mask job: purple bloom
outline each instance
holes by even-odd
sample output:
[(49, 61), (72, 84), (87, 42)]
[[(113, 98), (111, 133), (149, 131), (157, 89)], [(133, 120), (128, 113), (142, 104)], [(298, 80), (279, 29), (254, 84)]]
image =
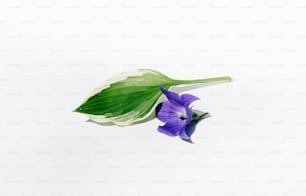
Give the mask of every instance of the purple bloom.
[(202, 115), (198, 115), (192, 112), (189, 106), (193, 101), (199, 100), (199, 98), (189, 94), (184, 94), (180, 95), (174, 92), (169, 91), (160, 86), (160, 89), (168, 99), (168, 101), (163, 102), (157, 105), (156, 110), (156, 117), (161, 121), (165, 123), (163, 126), (158, 126), (158, 131), (165, 134), (169, 136), (178, 136), (182, 139), (188, 142), (192, 142), (190, 136), (194, 132), (195, 126), (201, 119), (209, 113), (205, 113)]

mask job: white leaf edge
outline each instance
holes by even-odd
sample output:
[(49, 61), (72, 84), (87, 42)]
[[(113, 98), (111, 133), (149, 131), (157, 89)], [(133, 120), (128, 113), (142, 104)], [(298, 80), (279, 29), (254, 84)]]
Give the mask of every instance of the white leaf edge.
[[(132, 111), (128, 113), (119, 116), (113, 117), (107, 117), (104, 115), (98, 115), (88, 114), (84, 113), (88, 118), (94, 122), (99, 123), (112, 123), (119, 126), (127, 126), (143, 120), (149, 117), (155, 109), (155, 107), (158, 103), (158, 101), (157, 101), (150, 111), (144, 117), (136, 119), (124, 120), (125, 117), (134, 114), (132, 115), (137, 115), (138, 113), (139, 112)], [(158, 73), (162, 74), (154, 70), (146, 69), (136, 69), (138, 70), (134, 70), (123, 72), (112, 77), (100, 85), (89, 94), (81, 104), (81, 105), (86, 102), (89, 98), (100, 92), (104, 89), (108, 88), (112, 83), (115, 83), (120, 81), (126, 79), (131, 76), (141, 76), (145, 74), (150, 72), (154, 74)]]

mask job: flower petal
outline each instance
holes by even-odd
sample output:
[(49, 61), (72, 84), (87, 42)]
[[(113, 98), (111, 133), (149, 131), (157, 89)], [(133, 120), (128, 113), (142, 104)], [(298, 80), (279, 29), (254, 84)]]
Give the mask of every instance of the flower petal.
[(186, 129), (188, 125), (187, 124), (186, 128), (182, 129), (184, 130), (182, 131), (181, 132), (179, 135), (182, 140), (192, 143), (192, 142), (190, 137), (191, 136), (186, 133)]
[(163, 94), (165, 94), (168, 99), (170, 102), (178, 105), (182, 105), (180, 99), (180, 95), (174, 92), (170, 91), (169, 91), (165, 89), (161, 86), (160, 85), (160, 90), (161, 90)]
[(190, 94), (182, 94), (180, 98), (182, 103), (186, 106), (188, 107), (191, 103), (197, 100), (199, 100), (199, 98)]
[[(178, 113), (182, 113), (187, 115), (185, 107), (170, 103), (171, 102), (165, 101), (167, 102), (163, 102), (157, 105), (156, 110), (156, 116), (160, 121), (165, 122), (174, 122), (179, 121), (176, 123), (180, 123), (183, 125), (187, 123), (178, 116)], [(189, 121), (189, 118), (188, 119)]]
[(192, 143), (193, 143), (191, 139), (191, 135), (193, 134), (198, 123), (204, 119), (205, 118), (201, 118), (199, 119), (191, 120), (187, 125), (184, 130), (185, 135), (183, 134), (182, 133), (182, 138), (180, 134), (180, 137), (185, 141)]
[(185, 132), (184, 131), (185, 126), (180, 124), (180, 123), (167, 122), (164, 126), (160, 126), (158, 127), (158, 131), (165, 134), (169, 136), (178, 136), (181, 132)]
[(182, 138), (180, 134), (181, 139), (182, 139), (187, 142), (193, 143), (191, 139), (191, 135), (194, 133), (197, 123), (192, 123), (192, 122), (188, 124), (184, 130), (184, 132), (185, 136), (184, 134)]

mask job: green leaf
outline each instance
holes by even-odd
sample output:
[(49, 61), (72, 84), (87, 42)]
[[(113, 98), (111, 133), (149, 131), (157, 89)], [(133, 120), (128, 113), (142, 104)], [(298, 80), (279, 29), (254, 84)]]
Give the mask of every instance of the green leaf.
[(137, 123), (137, 122), (144, 121), (154, 112), (154, 109), (159, 99), (162, 94), (158, 86), (162, 85), (165, 89), (169, 89), (172, 86), (183, 84), (204, 83), (222, 81), (228, 81), (232, 80), (228, 77), (213, 78), (201, 80), (174, 80), (156, 71), (147, 69), (141, 69), (135, 71), (123, 73), (108, 80), (89, 95), (85, 100), (75, 111), (86, 115), (93, 121), (99, 123), (112, 123), (121, 126), (125, 126)]

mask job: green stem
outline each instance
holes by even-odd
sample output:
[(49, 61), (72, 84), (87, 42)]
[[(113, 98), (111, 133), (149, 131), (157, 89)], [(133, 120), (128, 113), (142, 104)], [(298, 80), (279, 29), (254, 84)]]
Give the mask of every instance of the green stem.
[(197, 122), (202, 119), (206, 118), (209, 114), (210, 113), (206, 112), (201, 115), (196, 114), (198, 113), (193, 113), (193, 117), (192, 121), (195, 122)]
[(228, 82), (232, 81), (232, 78), (227, 76), (223, 77), (219, 77), (203, 79), (189, 80), (174, 80), (175, 85), (190, 84), (196, 84), (196, 83), (200, 84), (207, 83), (224, 82)]
[(198, 115), (198, 119), (206, 117), (206, 116), (210, 113), (206, 112), (205, 113), (199, 116)]

